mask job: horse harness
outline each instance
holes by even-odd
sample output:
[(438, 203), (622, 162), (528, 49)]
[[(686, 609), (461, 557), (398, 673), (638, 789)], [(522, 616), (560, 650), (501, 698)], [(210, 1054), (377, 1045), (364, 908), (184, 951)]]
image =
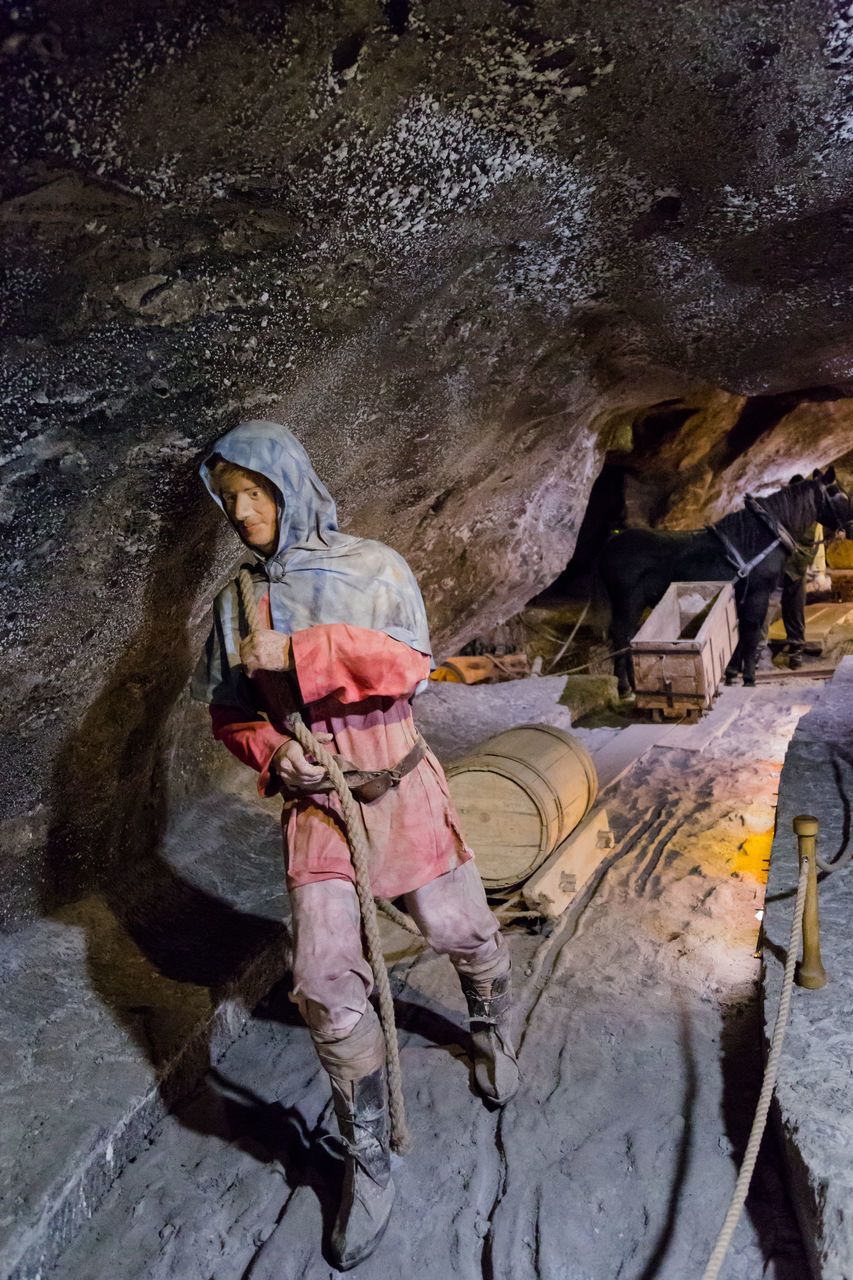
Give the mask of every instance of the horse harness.
[[(793, 553), (800, 545), (788, 529), (769, 512), (759, 499), (747, 493), (744, 502), (747, 510), (766, 525), (774, 535), (773, 540), (760, 552), (749, 561), (745, 561), (736, 546), (717, 525), (708, 525), (707, 529), (715, 534), (723, 545), (726, 557), (736, 570), (734, 581), (743, 580), (779, 545), (783, 545), (789, 554)], [(836, 499), (844, 498), (850, 507), (850, 499), (842, 490), (825, 484), (819, 477), (813, 476), (841, 528), (847, 523), (836, 507)]]
[(719, 527), (713, 524), (706, 527), (713, 532), (723, 545), (726, 557), (736, 570), (735, 581), (744, 579), (779, 545), (783, 545), (790, 555), (799, 544), (786, 527), (769, 512), (757, 498), (747, 493), (744, 500), (747, 510), (766, 525), (774, 535), (773, 540), (749, 561), (745, 561), (737, 547)]
[[(736, 546), (717, 525), (708, 525), (707, 529), (715, 534), (723, 545), (726, 557), (736, 570), (735, 581), (744, 579), (779, 545), (783, 545), (789, 554), (793, 553), (800, 545), (787, 528), (770, 513), (760, 501), (752, 495), (746, 494), (744, 501), (747, 510), (766, 525), (774, 535), (773, 540), (760, 552), (749, 561), (745, 561)], [(835, 498), (845, 497), (849, 505), (849, 498), (840, 490), (834, 493), (818, 477), (813, 477), (818, 484), (824, 497), (838, 520), (841, 527), (846, 523), (835, 507)]]

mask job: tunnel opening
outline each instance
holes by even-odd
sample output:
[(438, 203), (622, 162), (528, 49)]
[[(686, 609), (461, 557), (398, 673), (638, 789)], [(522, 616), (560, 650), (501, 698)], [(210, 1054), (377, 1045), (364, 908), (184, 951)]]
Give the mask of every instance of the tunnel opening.
[[(527, 601), (525, 608), (498, 625), (471, 638), (459, 651), (461, 657), (493, 656), (513, 660), (488, 678), (498, 679), (531, 671), (597, 677), (611, 676), (614, 646), (609, 634), (610, 606), (596, 568), (600, 553), (614, 534), (625, 528), (683, 528), (686, 518), (701, 529), (702, 503), (715, 518), (727, 511), (709, 504), (716, 494), (707, 477), (743, 474), (745, 460), (753, 455), (777, 458), (781, 439), (791, 447), (790, 461), (777, 482), (754, 485), (762, 494), (782, 487), (800, 470), (810, 475), (816, 451), (806, 426), (809, 406), (835, 406), (829, 411), (845, 413), (850, 402), (836, 386), (820, 386), (783, 394), (730, 400), (723, 407), (665, 399), (633, 413), (627, 440), (622, 426), (618, 447), (606, 449), (581, 518), (572, 554), (561, 572)], [(809, 635), (804, 648), (806, 669), (831, 671), (850, 650), (845, 607), (853, 595), (847, 548), (830, 534), (815, 543), (815, 562), (808, 574), (805, 597)], [(782, 578), (771, 591), (766, 621), (769, 637), (758, 660), (764, 679), (786, 669), (790, 651), (783, 624), (784, 595)], [(829, 460), (817, 454), (820, 465), (834, 467), (843, 485), (853, 483), (853, 454), (848, 449)], [(728, 510), (742, 510), (748, 486), (743, 482), (728, 498)], [(693, 498), (696, 475), (703, 486), (685, 517), (680, 507), (682, 490)], [(701, 456), (691, 459), (692, 442), (703, 435), (710, 438)], [(793, 421), (800, 426), (796, 434), (786, 425)], [(660, 458), (671, 459), (671, 466), (660, 466)], [(846, 432), (836, 433), (843, 446)], [(710, 432), (708, 418), (717, 416)]]

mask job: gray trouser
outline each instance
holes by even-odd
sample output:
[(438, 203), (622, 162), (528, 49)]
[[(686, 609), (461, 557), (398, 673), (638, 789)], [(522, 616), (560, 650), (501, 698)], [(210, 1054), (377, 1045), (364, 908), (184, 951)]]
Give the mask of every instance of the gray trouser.
[[(293, 988), (292, 996), (310, 1029), (324, 1064), (329, 1070), (335, 1043), (347, 1040), (346, 1058), (358, 1060), (357, 1076), (375, 1068), (377, 1055), (376, 1020), (368, 1001), (374, 978), (362, 950), (359, 903), (354, 887), (348, 880), (333, 879), (300, 886), (291, 891), (294, 938)], [(498, 923), (487, 904), (481, 879), (472, 860), (404, 896), (405, 905), (429, 945), (439, 954), (447, 954), (457, 971), (474, 976), (495, 975), (509, 968), (508, 953), (499, 933)]]
[(789, 653), (800, 653), (803, 649), (805, 637), (805, 618), (806, 578), (804, 573), (800, 578), (792, 579), (786, 575), (783, 577), (781, 607), (783, 624), (788, 642)]

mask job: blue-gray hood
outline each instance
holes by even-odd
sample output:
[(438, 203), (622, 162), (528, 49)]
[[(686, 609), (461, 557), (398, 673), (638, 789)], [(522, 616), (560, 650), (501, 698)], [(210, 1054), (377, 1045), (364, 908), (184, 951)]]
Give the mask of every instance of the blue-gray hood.
[[(211, 452), (239, 466), (265, 476), (275, 488), (280, 513), (276, 551), (268, 558), (252, 549), (256, 562), (252, 568), (258, 600), (269, 590), (272, 626), (286, 635), (318, 624), (343, 623), (381, 631), (426, 655), (431, 655), (427, 621), (420, 590), (405, 560), (392, 549), (376, 541), (345, 535), (338, 530), (335, 503), (315, 472), (303, 447), (286, 427), (269, 421), (244, 421), (218, 441)], [(201, 700), (244, 705), (239, 654), (242, 621), (237, 582), (231, 582), (214, 601), (214, 627), (193, 680), (193, 694)], [(223, 507), (211, 478), (208, 458), (201, 466), (201, 477), (214, 500)]]

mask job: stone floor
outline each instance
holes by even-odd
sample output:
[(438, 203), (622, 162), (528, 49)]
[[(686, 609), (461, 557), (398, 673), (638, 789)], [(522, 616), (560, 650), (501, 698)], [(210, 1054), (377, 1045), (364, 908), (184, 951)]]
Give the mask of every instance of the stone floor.
[[(795, 986), (775, 1094), (805, 1239), (811, 1242), (814, 1269), (822, 1280), (849, 1280), (853, 1273), (853, 1126), (851, 1115), (853, 1081), (853, 859), (829, 875), (820, 873), (818, 890), (822, 957), (828, 980), (824, 988), (812, 991)], [(798, 875), (797, 842), (792, 832), (792, 818), (806, 812), (819, 819), (818, 853), (827, 861), (849, 857), (853, 795), (853, 657), (845, 657), (810, 713), (800, 720), (788, 750), (781, 779), (776, 831), (768, 882), (765, 923), (765, 1017), (768, 1042), (778, 1006)]]
[[(606, 798), (618, 839), (612, 869), (553, 931), (512, 933), (522, 1031), (523, 1099), (496, 1117), (471, 1096), (461, 998), (449, 967), (388, 924), (385, 937), (396, 991), (415, 1153), (397, 1164), (399, 1202), (384, 1250), (357, 1274), (381, 1280), (402, 1264), (443, 1280), (448, 1274), (516, 1280), (679, 1280), (701, 1273), (731, 1194), (761, 1075), (756, 922), (781, 761), (800, 716), (784, 777), (800, 777), (813, 740), (842, 742), (842, 719), (813, 706), (823, 686), (806, 680), (790, 688), (729, 689), (699, 726), (660, 726), (660, 734), (634, 733), (635, 755), (622, 751), (627, 731), (611, 726), (579, 732), (612, 776)], [(0, 959), (5, 1028), (29, 1030), (5, 1039), (3, 1183), (8, 1189), (0, 1221), (0, 1272), (18, 1280), (113, 1280), (282, 1280), (333, 1275), (322, 1254), (340, 1163), (319, 1141), (330, 1121), (328, 1090), (282, 985), (246, 1014), (287, 964), (277, 825), (237, 776), (178, 821), (162, 854), (181, 890), (185, 946), (167, 960), (151, 938), (126, 933), (108, 902), (93, 899), (39, 926)], [(556, 680), (549, 678), (487, 689), (435, 689), (421, 701), (420, 722), (446, 761), (508, 725), (538, 719), (569, 727)], [(802, 1280), (808, 1270), (770, 1139), (722, 1275), (729, 1280)], [(846, 1104), (830, 1091), (848, 1048), (834, 1026), (818, 1063), (830, 1082), (814, 1142), (798, 1141), (799, 1181), (816, 1200), (821, 1194), (820, 1135)], [(805, 1214), (825, 1263), (848, 1239)], [(850, 782), (844, 750), (827, 756), (837, 804)], [(802, 1070), (779, 1093), (790, 1097), (788, 1128), (798, 1125)], [(209, 1061), (216, 1064), (182, 1102), (174, 1100)], [(846, 665), (831, 689), (853, 691)], [(793, 1022), (791, 1043), (800, 1062), (803, 1034)], [(772, 949), (768, 961), (768, 1007), (774, 1004)], [(818, 716), (827, 714), (835, 737), (825, 737)], [(835, 994), (841, 972), (828, 957)]]
[(156, 879), (157, 915), (138, 920), (107, 888), (0, 942), (0, 991), (3, 1133), (0, 1155), (0, 1276), (31, 1280), (47, 1268), (89, 1217), (126, 1163), (138, 1154), (152, 1128), (236, 1035), (249, 1011), (287, 968), (288, 942), (279, 832), (273, 802), (261, 803), (236, 770), (224, 773), (221, 785), (177, 816), (147, 873)]
[[(728, 1203), (760, 1075), (755, 910), (763, 891), (760, 850), (766, 851), (782, 757), (796, 719), (812, 704), (819, 685), (780, 696), (778, 690), (726, 690), (715, 713), (726, 731), (649, 748), (607, 792), (617, 842), (610, 870), (552, 931), (510, 934), (517, 977), (524, 1092), (501, 1114), (490, 1113), (471, 1095), (461, 996), (450, 967), (387, 924), (386, 942), (397, 998), (413, 1153), (394, 1164), (399, 1198), (387, 1238), (358, 1275), (379, 1280), (404, 1267), (432, 1277), (675, 1280), (701, 1273)], [(191, 1098), (168, 1112), (59, 1261), (54, 1280), (88, 1280), (113, 1274), (120, 1257), (122, 1280), (294, 1280), (332, 1275), (323, 1252), (340, 1164), (320, 1139), (330, 1123), (328, 1089), (282, 987), (272, 993)], [(801, 1280), (805, 1266), (792, 1213), (773, 1159), (764, 1159), (727, 1263), (729, 1280)], [(474, 710), (466, 692), (465, 726), (475, 719), (481, 736), (518, 720), (519, 706)], [(511, 690), (529, 719), (548, 714), (529, 700), (549, 693), (543, 687)], [(442, 750), (460, 746), (457, 731)]]

